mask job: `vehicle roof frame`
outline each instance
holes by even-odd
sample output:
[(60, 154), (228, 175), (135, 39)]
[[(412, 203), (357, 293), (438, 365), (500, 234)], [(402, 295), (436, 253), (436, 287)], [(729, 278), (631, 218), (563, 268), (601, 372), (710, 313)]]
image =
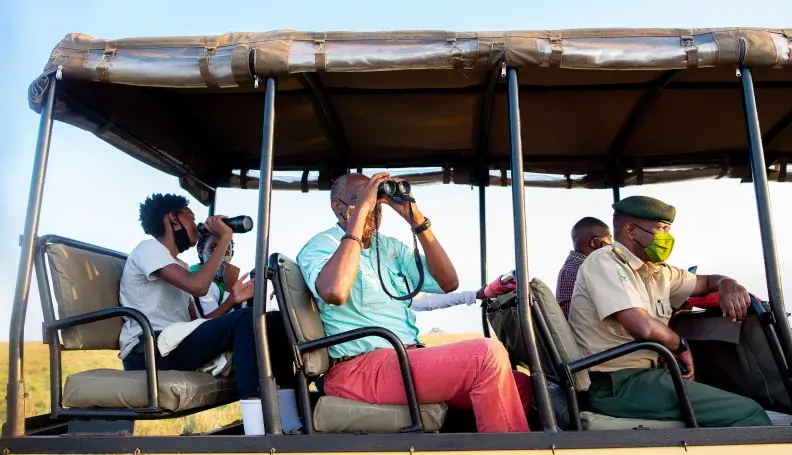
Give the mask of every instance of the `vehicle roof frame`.
[[(51, 139), (54, 105), (58, 96), (57, 81), (61, 80), (60, 66), (58, 71), (50, 73), (42, 110), (23, 235), (21, 240), (22, 246), (12, 311), (9, 350), (9, 380), (7, 392), (8, 416), (5, 436), (20, 438), (25, 435), (23, 357), (24, 328), (45, 179)], [(792, 338), (785, 312), (776, 244), (769, 197), (767, 171), (756, 103), (755, 88), (751, 68), (741, 67), (738, 73), (743, 100), (746, 128), (750, 142), (749, 152), (752, 178), (756, 199), (764, 257), (764, 264), (770, 303), (777, 320), (783, 353), (788, 359), (792, 359)], [(268, 254), (273, 172), (276, 77), (268, 76), (265, 81), (264, 114), (260, 167), (256, 261), (257, 269), (265, 271)], [(267, 289), (267, 280), (257, 280), (254, 301), (256, 343), (265, 425), (268, 434), (280, 434), (280, 423), (277, 413), (277, 396), (269, 358), (264, 315), (264, 305)], [(545, 432), (551, 434), (558, 430), (549, 404), (549, 396), (539, 360), (529, 307), (530, 289), (526, 286), (518, 286), (520, 321), (537, 389), (537, 405)], [(511, 165), (512, 175), (520, 175), (524, 168), (520, 127), (519, 100), (520, 89), (516, 68), (509, 66), (507, 70)], [(528, 283), (524, 180), (518, 179), (512, 186), (512, 196), (515, 209), (514, 225), (516, 270), (519, 283)], [(772, 142), (792, 125), (792, 111), (773, 126), (765, 136)], [(322, 89), (313, 89), (318, 107), (325, 115), (329, 126), (333, 123), (327, 105), (321, 106)], [(648, 94), (644, 108), (634, 110), (630, 117), (639, 122), (654, 95)], [(480, 184), (480, 207), (483, 214), (485, 182), (481, 179)], [(662, 90), (663, 84), (658, 83), (653, 91)], [(482, 235), (482, 252), (487, 247)], [(486, 258), (482, 258), (482, 268), (486, 266)], [(497, 83), (493, 83), (493, 91), (497, 91)]]

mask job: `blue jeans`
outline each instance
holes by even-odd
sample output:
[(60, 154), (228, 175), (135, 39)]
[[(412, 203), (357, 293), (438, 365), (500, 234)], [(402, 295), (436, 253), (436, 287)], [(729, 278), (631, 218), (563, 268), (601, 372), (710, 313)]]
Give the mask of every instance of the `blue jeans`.
[[(157, 370), (195, 371), (228, 350), (233, 350), (233, 361), (239, 399), (259, 397), (258, 374), (253, 327), (252, 308), (244, 308), (204, 322), (180, 343), (178, 347), (167, 356), (162, 358), (157, 350), (156, 357)], [(293, 388), (294, 375), (291, 355), (280, 312), (266, 312), (266, 319), (271, 362), (276, 382), (283, 387)], [(145, 370), (143, 343), (139, 343), (123, 360), (124, 370)]]

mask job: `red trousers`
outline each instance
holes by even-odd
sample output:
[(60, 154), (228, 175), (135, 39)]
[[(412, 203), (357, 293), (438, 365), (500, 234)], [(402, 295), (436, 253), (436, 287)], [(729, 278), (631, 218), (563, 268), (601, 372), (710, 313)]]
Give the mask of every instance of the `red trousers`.
[[(512, 370), (506, 350), (499, 341), (485, 338), (465, 341), (434, 347), (408, 350), (408, 358), (413, 374), (419, 403), (445, 403), (457, 408), (474, 410), (479, 433), (530, 432), (526, 416), (532, 400), (532, 387), (528, 375)], [(327, 395), (376, 404), (406, 404), (406, 397), (396, 352), (391, 349), (379, 349), (332, 367), (325, 377), (324, 390)]]

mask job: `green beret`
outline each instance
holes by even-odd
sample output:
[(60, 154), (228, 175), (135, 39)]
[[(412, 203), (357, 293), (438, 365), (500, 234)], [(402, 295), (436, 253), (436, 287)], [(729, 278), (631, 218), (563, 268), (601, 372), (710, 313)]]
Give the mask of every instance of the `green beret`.
[(628, 215), (639, 218), (663, 222), (663, 223), (672, 224), (675, 218), (676, 212), (676, 208), (657, 199), (645, 196), (630, 196), (612, 205), (616, 214), (621, 214)]

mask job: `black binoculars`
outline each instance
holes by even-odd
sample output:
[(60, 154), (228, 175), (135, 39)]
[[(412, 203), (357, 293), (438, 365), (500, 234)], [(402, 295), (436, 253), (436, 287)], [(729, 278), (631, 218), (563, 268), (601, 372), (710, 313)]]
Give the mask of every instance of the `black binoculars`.
[(398, 181), (388, 180), (379, 185), (377, 199), (385, 197), (389, 198), (397, 202), (412, 201), (410, 196), (411, 186), (406, 180)]
[[(231, 228), (234, 233), (246, 233), (252, 230), (254, 225), (252, 217), (243, 215), (228, 218), (224, 218), (222, 221)], [(199, 223), (197, 227), (199, 234), (204, 235), (209, 234), (203, 223)]]

